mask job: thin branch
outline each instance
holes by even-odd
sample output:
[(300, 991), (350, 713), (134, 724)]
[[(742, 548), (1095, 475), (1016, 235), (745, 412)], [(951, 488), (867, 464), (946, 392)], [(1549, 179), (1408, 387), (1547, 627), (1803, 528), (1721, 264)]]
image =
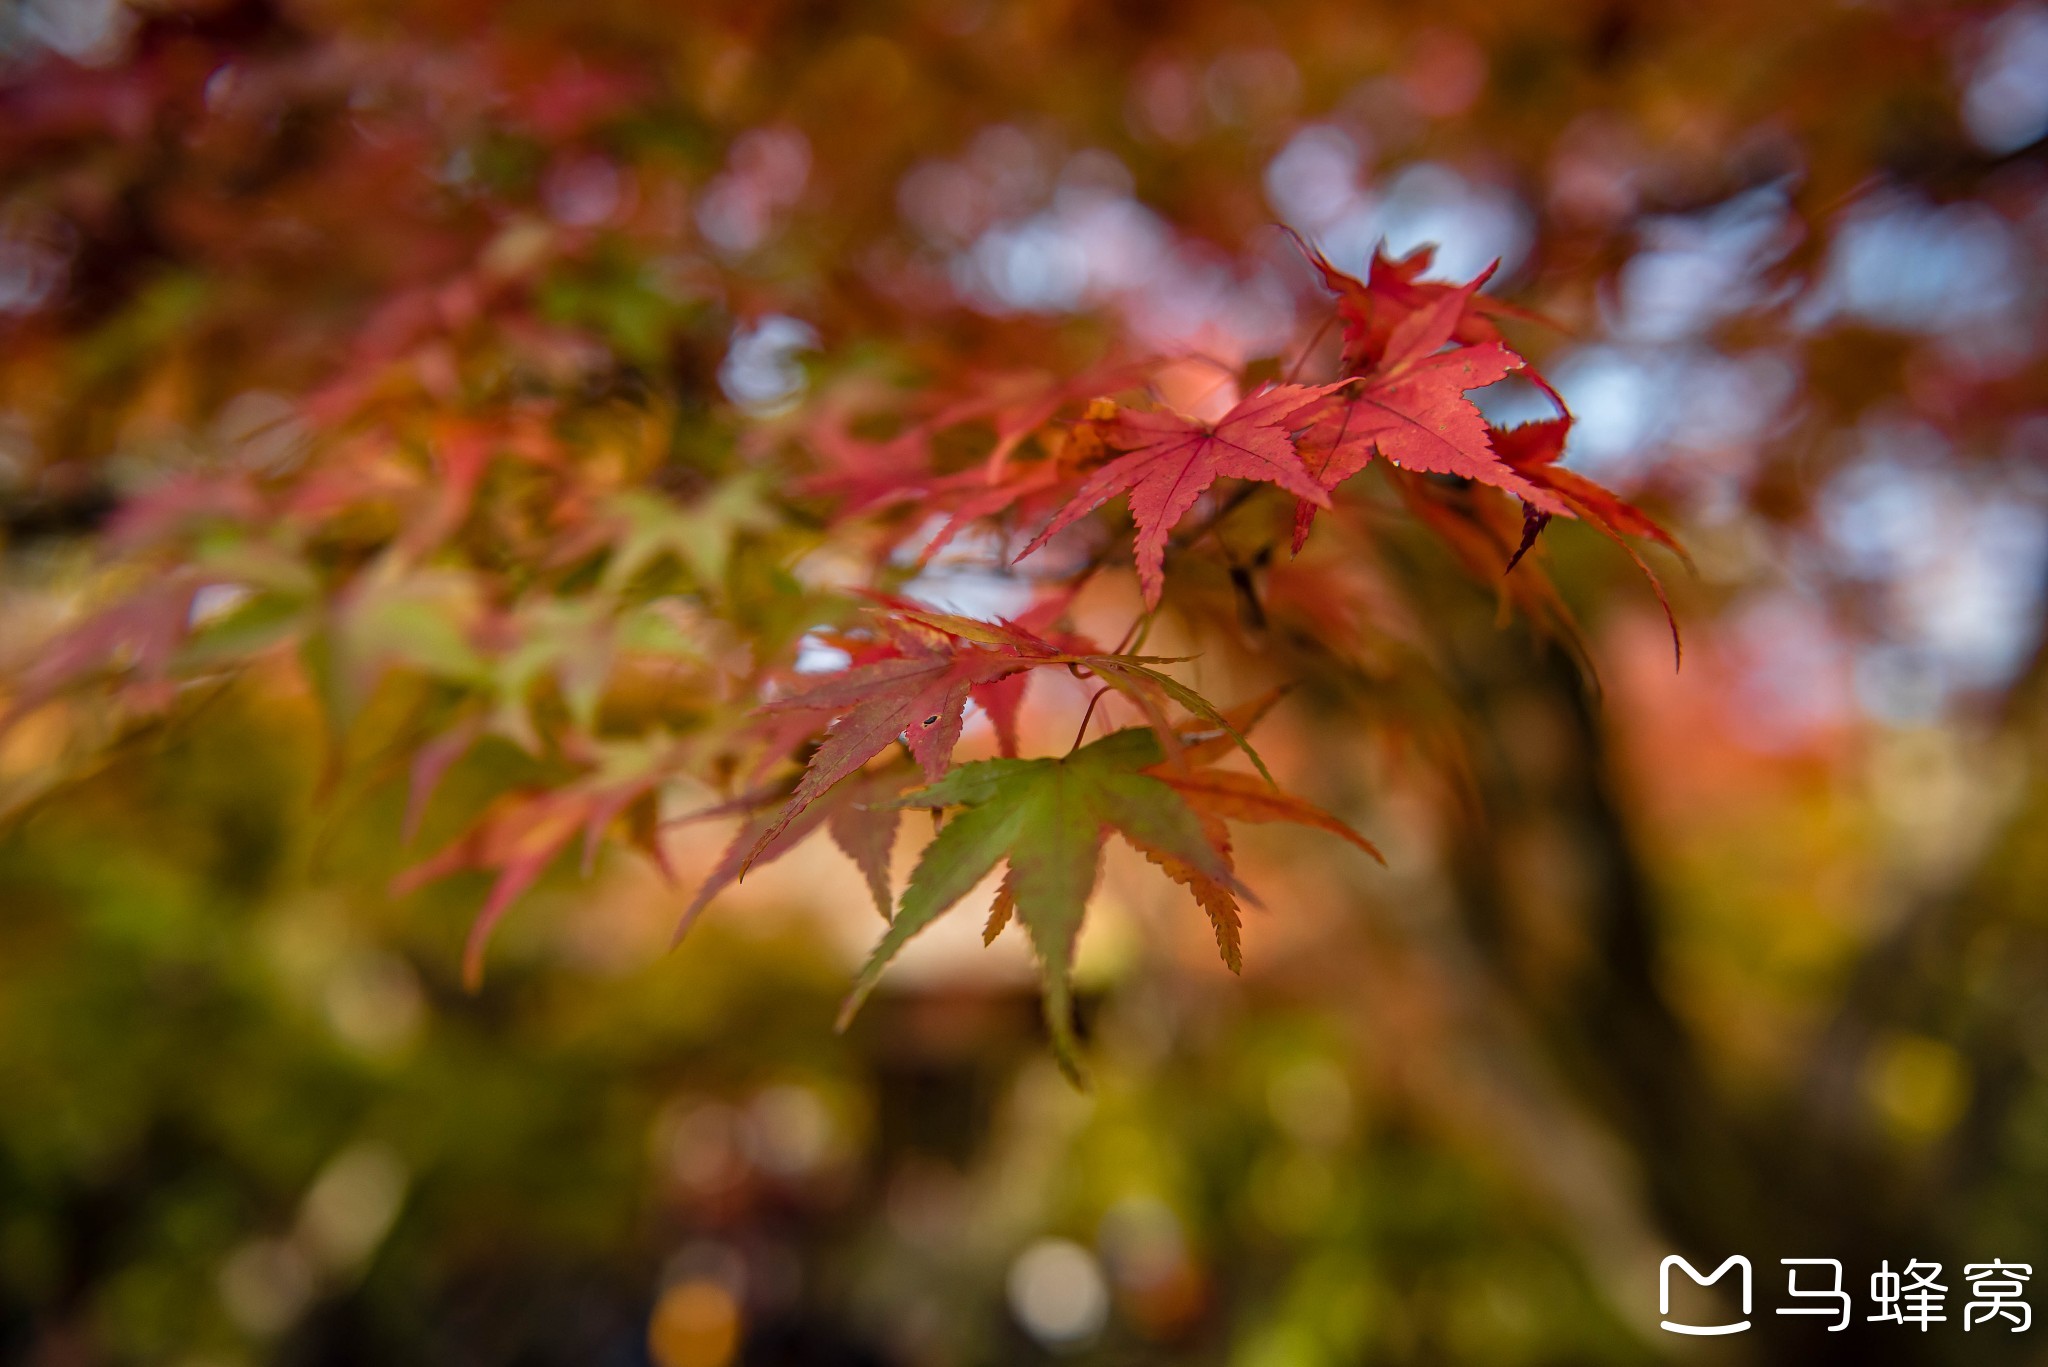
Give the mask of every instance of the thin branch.
[(1112, 689), (1106, 685), (1093, 694), (1086, 708), (1072, 745), (1067, 753), (1070, 755), (1080, 747), (1088, 726), (1098, 703)]

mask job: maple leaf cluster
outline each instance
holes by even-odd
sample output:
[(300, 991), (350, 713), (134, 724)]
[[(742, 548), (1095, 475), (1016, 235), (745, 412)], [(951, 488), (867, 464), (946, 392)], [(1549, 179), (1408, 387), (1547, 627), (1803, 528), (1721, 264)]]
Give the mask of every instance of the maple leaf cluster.
[[(559, 858), (621, 840), (668, 869), (669, 844), (700, 819), (739, 826), (682, 913), (678, 937), (733, 883), (822, 830), (850, 857), (888, 926), (848, 1010), (907, 940), (1002, 866), (987, 933), (1019, 921), (1044, 967), (1049, 1032), (1070, 1067), (1073, 944), (1112, 832), (1191, 894), (1233, 971), (1244, 957), (1231, 823), (1290, 821), (1372, 848), (1344, 819), (1280, 790), (1246, 736), (1267, 706), (1219, 708), (1178, 676), (1179, 658), (1141, 653), (1146, 633), (1170, 615), (1199, 638), (1209, 609), (1175, 588), (1224, 567), (1254, 626), (1285, 586), (1260, 599), (1255, 573), (1279, 557), (1309, 555), (1321, 520), (1379, 506), (1360, 492), (1371, 470), (1415, 523), (1541, 622), (1566, 618), (1528, 553), (1552, 518), (1677, 547), (1649, 516), (1561, 464), (1570, 416), (1503, 430), (1490, 424), (1472, 394), (1517, 373), (1556, 396), (1501, 330), (1528, 317), (1482, 292), (1488, 275), (1458, 285), (1425, 279), (1430, 254), (1375, 258), (1362, 280), (1303, 248), (1334, 303), (1335, 353), (1312, 337), (1282, 372), (1217, 371), (1218, 390), (1187, 412), (1166, 377), (1191, 358), (1113, 355), (1065, 374), (964, 360), (939, 384), (891, 387), (878, 414), (856, 384), (832, 385), (787, 420), (691, 419), (660, 394), (621, 404), (605, 396), (632, 376), (605, 368), (628, 345), (552, 302), (559, 281), (598, 273), (606, 250), (596, 238), (508, 231), (479, 247), (475, 268), (396, 297), (294, 412), (318, 458), (193, 470), (127, 501), (108, 536), (107, 606), (45, 644), (8, 677), (0, 728), (95, 692), (132, 721), (271, 662), (297, 670), (329, 720), (328, 791), (408, 774), (404, 840), (439, 832), (439, 849), (397, 877), (399, 893), (466, 871), (490, 879), (463, 958), (466, 978), (479, 983), (492, 930)], [(932, 607), (918, 578), (941, 561), (966, 562), (1025, 589), (1026, 607), (986, 621)], [(1093, 691), (1067, 753), (1025, 756), (1033, 681), (1052, 672)], [(487, 753), (517, 757), (520, 774), (479, 809), (455, 815), (443, 779)], [(1137, 617), (1113, 648), (1082, 630), (1084, 599), (1129, 569)], [(900, 893), (891, 875), (907, 808), (930, 809), (941, 821)], [(1308, 614), (1346, 625), (1321, 637), (1331, 649), (1365, 634), (1371, 613), (1343, 594), (1316, 592)], [(984, 719), (996, 754), (954, 762), (973, 719)], [(1127, 554), (1104, 510), (1120, 499), (1133, 529)], [(821, 551), (858, 565), (853, 575), (812, 572)], [(806, 653), (842, 656), (835, 670), (798, 668)], [(1329, 587), (1363, 571), (1363, 560), (1328, 572)]]
[[(1481, 293), (1494, 268), (1459, 286), (1423, 279), (1434, 254), (1426, 247), (1398, 260), (1376, 251), (1364, 281), (1334, 268), (1319, 250), (1299, 244), (1335, 300), (1341, 340), (1337, 379), (1318, 384), (1262, 383), (1209, 422), (1158, 404), (1135, 406), (1098, 396), (1080, 419), (1046, 432), (1063, 399), (1083, 389), (1026, 382), (996, 396), (952, 402), (884, 445), (853, 441), (829, 412), (811, 431), (828, 471), (815, 486), (845, 496), (848, 512), (906, 503), (946, 509), (947, 518), (922, 551), (927, 558), (979, 519), (1006, 518), (1026, 524), (1051, 513), (1016, 557), (1028, 556), (1101, 506), (1123, 495), (1133, 524), (1135, 567), (1147, 608), (1157, 608), (1165, 589), (1165, 560), (1175, 531), (1223, 478), (1273, 486), (1297, 499), (1291, 550), (1299, 554), (1334, 492), (1379, 457), (1401, 476), (1446, 476), (1502, 490), (1521, 501), (1524, 534), (1507, 567), (1517, 565), (1551, 517), (1583, 518), (1626, 546), (1625, 536), (1648, 537), (1677, 552), (1677, 543), (1649, 516), (1584, 476), (1558, 466), (1572, 419), (1551, 384), (1504, 342), (1500, 320), (1542, 321)], [(1559, 417), (1505, 429), (1493, 426), (1470, 395), (1519, 372), (1557, 404)], [(997, 440), (984, 465), (947, 474), (934, 472), (933, 435), (978, 419), (991, 421)], [(1042, 441), (1038, 460), (1011, 458), (1035, 427)], [(1096, 376), (1098, 385), (1143, 379), (1141, 366)], [(1664, 598), (1649, 565), (1636, 561)]]
[[(863, 871), (890, 925), (846, 1007), (849, 1017), (902, 945), (1004, 863), (987, 933), (991, 940), (1013, 916), (1024, 924), (1045, 971), (1048, 1024), (1062, 1060), (1072, 1063), (1068, 978), (1075, 939), (1107, 832), (1114, 831), (1190, 892), (1211, 919), (1225, 963), (1241, 966), (1240, 924), (1227, 821), (1285, 820), (1328, 830), (1370, 851), (1372, 846), (1341, 820), (1277, 789), (1251, 749), (1258, 774), (1214, 768), (1220, 734), (1244, 743), (1235, 723), (1157, 668), (1171, 662), (1103, 651), (1069, 632), (1057, 642), (1044, 636), (1101, 556), (1061, 576), (1066, 583), (1021, 621), (973, 622), (898, 600), (878, 600), (874, 634), (847, 642), (848, 668), (795, 687), (760, 708), (762, 724), (821, 736), (794, 786), (741, 831), (684, 921), (752, 863), (778, 856), (821, 820)], [(1571, 418), (1495, 429), (1470, 396), (1520, 370), (1555, 400), (1555, 390), (1504, 342), (1497, 322), (1516, 313), (1480, 292), (1492, 271), (1458, 286), (1425, 280), (1429, 252), (1394, 260), (1378, 253), (1363, 282), (1303, 247), (1335, 299), (1341, 339), (1335, 379), (1259, 384), (1212, 420), (1100, 393), (1065, 417), (1089, 386), (1029, 380), (985, 384), (979, 396), (942, 402), (887, 441), (860, 441), (829, 408), (810, 429), (820, 467), (810, 487), (837, 498), (842, 519), (908, 507), (936, 525), (917, 556), (922, 565), (977, 523), (1037, 527), (1011, 559), (1022, 562), (1120, 495), (1134, 527), (1133, 566), (1147, 614), (1161, 608), (1175, 534), (1223, 479), (1240, 481), (1241, 498), (1268, 486), (1294, 499), (1291, 551), (1299, 553), (1338, 489), (1379, 457), (1454, 542), (1485, 522), (1457, 523), (1426, 478), (1497, 489), (1520, 501), (1523, 535), (1497, 569), (1513, 572), (1552, 517), (1584, 518), (1618, 541), (1631, 534), (1677, 545), (1648, 515), (1559, 463)], [(1145, 722), (1057, 757), (1019, 759), (1016, 714), (1031, 673), (1051, 666), (1082, 672), (1129, 699)], [(960, 810), (932, 839), (891, 915), (885, 858), (902, 806)], [(1003, 757), (948, 768), (970, 700), (988, 715)], [(970, 421), (993, 430), (989, 454), (965, 469), (942, 469), (937, 437)], [(1166, 715), (1170, 702), (1221, 728), (1196, 747)], [(899, 741), (927, 782), (907, 795), (908, 768), (866, 768)], [(1137, 365), (1104, 372), (1096, 383), (1135, 389), (1147, 373)]]

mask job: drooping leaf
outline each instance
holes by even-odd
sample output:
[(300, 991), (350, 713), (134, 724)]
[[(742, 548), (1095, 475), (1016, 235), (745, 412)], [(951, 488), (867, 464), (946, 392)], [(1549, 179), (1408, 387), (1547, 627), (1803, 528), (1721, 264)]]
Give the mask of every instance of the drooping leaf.
[[(1561, 499), (1570, 514), (1585, 520), (1623, 548), (1649, 582), (1666, 617), (1673, 641), (1675, 661), (1682, 663), (1682, 643), (1676, 618), (1659, 577), (1626, 536), (1639, 536), (1658, 542), (1690, 564), (1684, 548), (1654, 519), (1594, 481), (1560, 465), (1571, 420), (1563, 417), (1493, 431), (1493, 442), (1502, 459), (1523, 476)], [(1521, 540), (1507, 566), (1510, 572), (1525, 557), (1548, 522), (1552, 509), (1528, 504)]]
[(827, 829), (835, 844), (857, 865), (866, 881), (882, 918), (888, 920), (891, 914), (894, 896), (890, 881), (890, 861), (901, 820), (901, 809), (886, 800), (895, 796), (907, 780), (907, 772), (899, 769), (880, 774), (865, 775), (851, 784), (846, 799), (834, 804), (827, 818)]
[(87, 680), (126, 675), (146, 685), (161, 685), (177, 650), (189, 632), (194, 599), (204, 585), (192, 575), (164, 576), (61, 634), (24, 665), (5, 711), (0, 713), (0, 733), (40, 704)]
[(1377, 848), (1342, 820), (1303, 800), (1277, 791), (1253, 775), (1206, 768), (1192, 773), (1178, 773), (1162, 768), (1157, 775), (1201, 813), (1248, 823), (1286, 822), (1320, 829), (1339, 836), (1384, 864), (1384, 859)]
[(416, 753), (411, 764), (406, 808), (402, 826), (403, 838), (408, 844), (415, 838), (424, 819), (427, 807), (447, 770), (471, 748), (484, 731), (481, 719), (470, 717), (461, 720), (422, 746)]
[(679, 943), (715, 898), (750, 869), (774, 862), (798, 846), (822, 825), (859, 869), (885, 921), (894, 902), (889, 882), (889, 858), (900, 823), (901, 809), (893, 801), (911, 779), (912, 769), (898, 765), (865, 770), (841, 784), (825, 797), (783, 820), (788, 795), (780, 791), (755, 792), (678, 819), (683, 822), (741, 814), (747, 817), (680, 916), (672, 942)]
[(783, 821), (778, 825), (777, 806), (758, 806), (751, 798), (691, 814), (682, 821), (731, 814), (735, 809), (752, 813), (736, 832), (680, 916), (670, 944), (680, 944), (715, 897), (738, 880), (750, 866), (769, 864), (792, 850), (826, 820), (830, 807), (815, 804)]
[(481, 983), (484, 955), (490, 936), (507, 911), (580, 832), (584, 836), (586, 859), (612, 822), (638, 809), (642, 815), (628, 825), (632, 841), (668, 874), (651, 808), (660, 786), (678, 766), (677, 752), (661, 746), (618, 746), (604, 754), (595, 772), (556, 789), (512, 792), (501, 796), (460, 836), (430, 858), (400, 873), (392, 882), (393, 894), (402, 895), (432, 881), (469, 868), (496, 874), (493, 886), (469, 933), (463, 957), (463, 981), (473, 989)]
[(1392, 482), (1408, 514), (1431, 532), (1471, 578), (1492, 584), (1497, 598), (1499, 620), (1504, 623), (1518, 610), (1535, 628), (1553, 638), (1571, 654), (1590, 679), (1597, 677), (1576, 619), (1550, 580), (1533, 565), (1515, 574), (1502, 574), (1499, 568), (1510, 559), (1523, 529), (1523, 518), (1502, 500), (1482, 497), (1478, 486), (1448, 487), (1426, 478), (1399, 473)]
[[(1241, 730), (1249, 730), (1279, 698), (1277, 691), (1231, 711), (1230, 733), (1186, 736), (1183, 753), (1188, 762), (1177, 766), (1163, 762), (1147, 771), (1169, 785), (1189, 804), (1227, 869), (1234, 866), (1225, 819), (1254, 823), (1287, 822), (1321, 829), (1337, 835), (1384, 863), (1378, 850), (1342, 820), (1303, 800), (1278, 791), (1267, 778), (1211, 767), (1213, 761), (1228, 753)], [(1241, 922), (1234, 883), (1214, 879), (1167, 852), (1139, 845), (1171, 878), (1187, 887), (1210, 918), (1226, 965), (1241, 972)]]
[[(1186, 887), (1210, 919), (1223, 962), (1233, 973), (1242, 972), (1242, 920), (1236, 893), (1230, 884), (1215, 878), (1174, 855), (1159, 850), (1141, 847), (1146, 857), (1176, 882)], [(1232, 868), (1232, 853), (1228, 830), (1222, 820), (1197, 809), (1197, 817), (1211, 846), (1217, 853), (1226, 868)]]
[(1547, 488), (1571, 504), (1571, 511), (1614, 534), (1638, 536), (1653, 540), (1684, 558), (1686, 554), (1681, 544), (1645, 512), (1594, 481), (1560, 465), (1571, 420), (1563, 417), (1492, 430), (1492, 445), (1502, 460), (1528, 479)]

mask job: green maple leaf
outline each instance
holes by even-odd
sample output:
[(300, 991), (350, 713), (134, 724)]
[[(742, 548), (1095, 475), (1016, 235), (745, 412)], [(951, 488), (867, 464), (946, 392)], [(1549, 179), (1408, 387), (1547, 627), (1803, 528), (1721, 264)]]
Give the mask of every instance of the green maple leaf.
[(896, 800), (898, 806), (963, 807), (930, 842), (904, 891), (896, 915), (857, 981), (840, 1018), (842, 1029), (908, 940), (960, 900), (1002, 860), (1009, 861), (1004, 893), (1029, 935), (1044, 972), (1046, 1020), (1060, 1065), (1078, 1080), (1070, 985), (1072, 959), (1084, 908), (1096, 882), (1105, 835), (1113, 829), (1142, 851), (1167, 856), (1225, 886), (1237, 886), (1226, 859), (1210, 842), (1196, 813), (1169, 784), (1139, 771), (1162, 761), (1161, 747), (1153, 729), (1138, 727), (1119, 731), (1061, 758), (997, 759), (962, 764), (938, 782)]
[(721, 584), (741, 535), (748, 532), (767, 533), (779, 524), (767, 497), (768, 481), (752, 471), (723, 482), (693, 504), (683, 505), (661, 495), (637, 490), (612, 497), (607, 508), (617, 527), (617, 538), (603, 577), (603, 586), (612, 593), (622, 592), (638, 573), (666, 556), (673, 556), (703, 589)]

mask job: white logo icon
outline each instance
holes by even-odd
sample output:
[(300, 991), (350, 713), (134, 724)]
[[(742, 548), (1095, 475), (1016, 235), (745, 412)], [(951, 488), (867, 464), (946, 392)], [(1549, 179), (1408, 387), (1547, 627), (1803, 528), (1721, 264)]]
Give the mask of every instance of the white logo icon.
[(1660, 1266), (1660, 1314), (1668, 1316), (1670, 1312), (1670, 1277), (1673, 1266), (1680, 1268), (1699, 1286), (1708, 1286), (1717, 1282), (1732, 1268), (1739, 1266), (1741, 1273), (1741, 1309), (1745, 1318), (1733, 1324), (1704, 1326), (1676, 1323), (1667, 1318), (1660, 1321), (1662, 1329), (1674, 1333), (1696, 1336), (1719, 1336), (1745, 1331), (1751, 1327), (1747, 1316), (1751, 1313), (1753, 1294), (1752, 1268), (1748, 1259), (1740, 1255), (1730, 1256), (1709, 1275), (1704, 1276), (1685, 1259), (1676, 1254), (1665, 1257)]

